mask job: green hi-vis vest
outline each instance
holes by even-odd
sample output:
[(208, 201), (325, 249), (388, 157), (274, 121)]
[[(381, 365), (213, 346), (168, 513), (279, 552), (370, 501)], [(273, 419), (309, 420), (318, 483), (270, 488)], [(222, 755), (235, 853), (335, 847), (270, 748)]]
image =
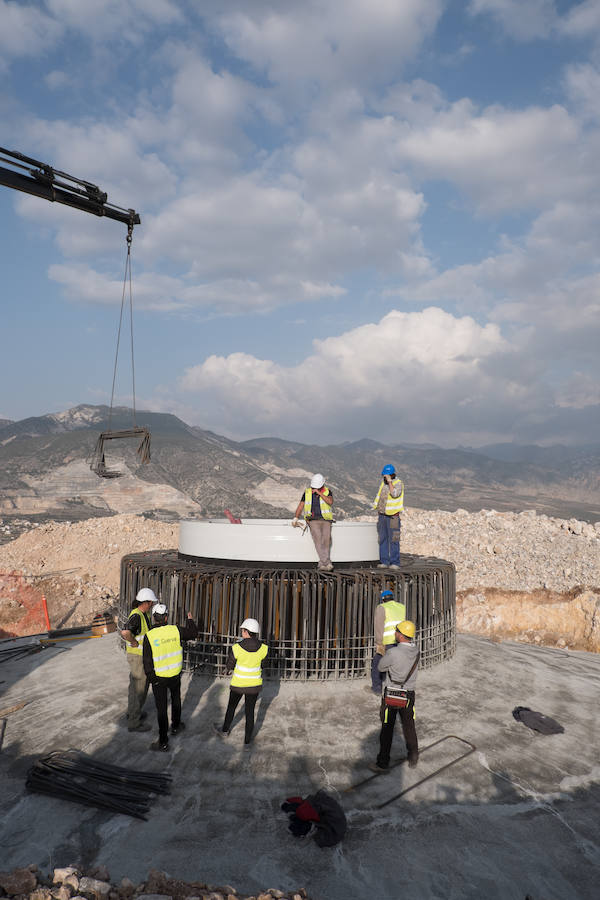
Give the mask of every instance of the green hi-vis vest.
[(241, 647), (239, 643), (233, 645), (232, 651), (236, 660), (236, 664), (231, 681), (231, 686), (240, 688), (258, 686), (262, 685), (262, 677), (261, 662), (267, 656), (268, 648), (266, 644), (261, 644), (260, 648), (256, 651), (248, 651)]
[(182, 671), (183, 653), (179, 630), (175, 625), (166, 625), (150, 629), (148, 633), (148, 639), (150, 643), (155, 673), (158, 677), (166, 678), (176, 676)]
[(138, 643), (138, 647), (133, 647), (127, 642), (126, 650), (128, 654), (138, 655), (141, 656), (143, 651), (142, 647), (144, 636), (149, 630), (146, 616), (137, 608), (135, 608), (129, 613), (128, 620), (134, 614), (139, 614), (141, 625), (141, 632), (135, 636)]
[(391, 600), (383, 603), (385, 614), (385, 619), (383, 637), (383, 645), (395, 644), (395, 631), (396, 625), (405, 620), (405, 605), (400, 602)]
[[(402, 485), (402, 490), (400, 496), (394, 499), (389, 492), (386, 502), (385, 511), (386, 515), (391, 516), (403, 511), (404, 486), (400, 478), (394, 478), (392, 481), (391, 486)], [(384, 481), (382, 480), (376, 497), (373, 506), (373, 510), (378, 507), (381, 492), (384, 486)]]
[[(331, 506), (324, 501), (322, 496), (319, 495), (320, 506), (321, 514), (324, 520), (332, 521), (333, 515)], [(308, 488), (305, 492), (304, 517), (306, 519), (310, 518), (312, 514), (312, 489)], [(324, 494), (329, 495), (330, 493), (329, 488), (325, 488)]]

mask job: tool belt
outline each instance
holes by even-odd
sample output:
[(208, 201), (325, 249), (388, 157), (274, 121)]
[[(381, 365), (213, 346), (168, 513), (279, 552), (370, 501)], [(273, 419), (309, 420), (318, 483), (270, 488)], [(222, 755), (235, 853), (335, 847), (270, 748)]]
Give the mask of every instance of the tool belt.
[(405, 708), (407, 705), (409, 700), (407, 691), (399, 688), (385, 687), (383, 696), (385, 705), (389, 707), (398, 708)]
[(409, 702), (408, 691), (404, 689), (404, 685), (410, 678), (417, 666), (419, 661), (420, 654), (419, 652), (410, 670), (402, 683), (395, 682), (388, 676), (389, 684), (386, 683), (383, 694), (383, 699), (385, 706), (395, 708), (406, 708)]

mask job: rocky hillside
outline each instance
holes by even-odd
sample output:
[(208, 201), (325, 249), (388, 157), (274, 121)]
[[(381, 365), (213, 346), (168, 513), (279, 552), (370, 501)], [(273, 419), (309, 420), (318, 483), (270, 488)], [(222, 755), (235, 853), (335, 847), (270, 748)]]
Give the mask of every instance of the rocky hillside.
[[(405, 482), (407, 505), (423, 509), (478, 510), (483, 506), (505, 511), (518, 511), (532, 507), (551, 516), (572, 517), (590, 522), (600, 519), (600, 447), (531, 448), (500, 445), (476, 450), (402, 444), (386, 446), (371, 439), (325, 447), (265, 437), (239, 443), (189, 425), (172, 415), (138, 411), (137, 422), (150, 428), (152, 437), (151, 462), (141, 466), (136, 455), (136, 440), (110, 441), (106, 449), (106, 465), (121, 476), (104, 480), (88, 469), (98, 435), (109, 428), (109, 411), (106, 407), (79, 406), (65, 412), (0, 425), (0, 517), (66, 518), (72, 520), (132, 511), (171, 521), (185, 515), (222, 516), (225, 507), (242, 516), (273, 518), (287, 515), (295, 506), (311, 474), (321, 470), (334, 492), (336, 517), (354, 517), (366, 514), (375, 495), (382, 466), (392, 461)], [(132, 427), (131, 411), (114, 409), (110, 425), (113, 430)]]
[[(545, 645), (600, 651), (600, 521), (593, 524), (538, 515), (532, 510), (516, 513), (485, 510), (473, 514), (461, 509), (454, 513), (411, 509), (403, 515), (402, 551), (423, 555), (433, 555), (453, 561), (457, 569), (457, 610), (459, 630), (501, 638), (509, 637)], [(178, 547), (178, 526), (128, 514), (70, 523), (52, 522), (31, 527), (15, 540), (0, 546), (0, 627), (7, 633), (22, 633), (20, 624), (45, 593), (53, 628), (90, 622), (94, 614), (114, 609), (118, 596), (121, 557), (126, 553)]]

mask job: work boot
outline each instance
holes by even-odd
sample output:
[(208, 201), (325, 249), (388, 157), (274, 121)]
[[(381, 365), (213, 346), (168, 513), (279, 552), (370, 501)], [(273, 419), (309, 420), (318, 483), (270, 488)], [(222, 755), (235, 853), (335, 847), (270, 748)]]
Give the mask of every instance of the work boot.
[(231, 731), (223, 731), (221, 727), (216, 723), (213, 723), (213, 729), (217, 735), (218, 736), (223, 739), (229, 736), (230, 732)]
[(175, 735), (184, 730), (185, 730), (186, 726), (184, 722), (182, 721), (181, 720), (177, 726), (171, 726), (171, 735)]
[(128, 727), (128, 732), (147, 732), (152, 730), (152, 726), (150, 724), (141, 722), (136, 726)]
[(381, 766), (376, 763), (369, 763), (368, 768), (373, 772), (377, 774), (389, 774), (391, 770), (387, 766), (385, 767)]
[(153, 751), (163, 752), (167, 752), (169, 748), (168, 742), (162, 744), (159, 739), (150, 745), (150, 749)]

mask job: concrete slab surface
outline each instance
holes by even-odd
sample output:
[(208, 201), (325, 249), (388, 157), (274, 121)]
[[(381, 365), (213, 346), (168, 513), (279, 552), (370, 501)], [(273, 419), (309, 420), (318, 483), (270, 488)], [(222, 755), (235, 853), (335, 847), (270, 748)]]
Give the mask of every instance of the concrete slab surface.
[[(185, 733), (172, 738), (168, 755), (149, 752), (149, 742), (157, 737), (152, 696), (147, 705), (153, 734), (129, 734), (125, 719), (128, 667), (115, 634), (98, 639), (71, 641), (0, 666), (0, 709), (28, 702), (7, 717), (0, 759), (0, 792), (3, 814), (0, 826), (0, 868), (5, 870), (35, 862), (44, 869), (71, 864), (105, 864), (114, 882), (125, 875), (137, 882), (155, 867), (181, 879), (230, 884), (247, 893), (271, 887), (287, 890), (304, 886), (315, 900), (358, 898), (485, 898), (489, 900), (574, 900), (597, 897), (600, 866), (600, 743), (597, 717), (600, 676), (600, 656), (459, 636), (456, 658), (419, 674), (417, 690), (417, 729), (422, 748), (450, 734), (476, 744), (476, 751), (380, 810), (375, 807), (462, 754), (467, 746), (454, 737), (424, 752), (416, 770), (400, 767), (352, 792), (344, 790), (370, 774), (365, 764), (376, 759), (379, 728), (377, 699), (366, 691), (367, 680), (335, 683), (267, 683), (257, 709), (257, 729), (253, 752), (243, 752), (242, 713), (239, 709), (231, 736), (224, 742), (213, 734), (210, 723), (222, 721), (228, 695), (228, 681), (183, 675)], [(147, 822), (24, 791), (26, 772), (36, 759), (52, 750), (78, 748), (104, 762), (173, 774), (173, 793), (156, 799)], [(321, 787), (337, 791), (350, 823), (345, 841), (336, 848), (320, 850), (311, 839), (291, 837), (280, 804), (287, 795), (305, 795)], [(514, 720), (510, 711), (519, 704), (555, 717), (566, 733), (543, 737)], [(393, 755), (403, 756), (402, 731), (397, 727)]]

